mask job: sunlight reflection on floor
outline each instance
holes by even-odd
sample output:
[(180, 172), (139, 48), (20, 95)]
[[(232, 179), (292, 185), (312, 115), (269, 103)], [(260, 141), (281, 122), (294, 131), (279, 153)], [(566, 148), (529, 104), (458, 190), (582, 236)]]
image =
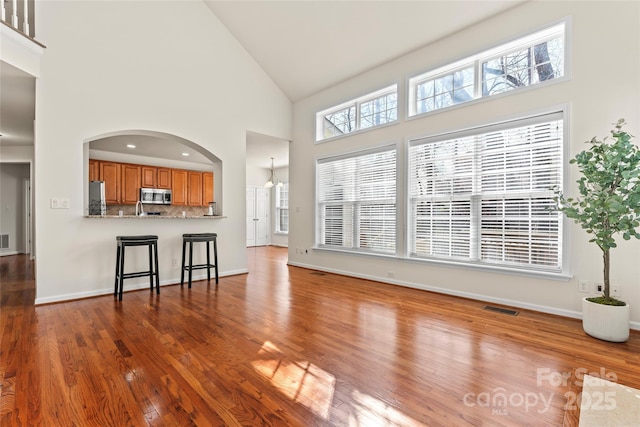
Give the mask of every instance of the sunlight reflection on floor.
[[(287, 397), (301, 404), (318, 416), (329, 421), (336, 384), (336, 377), (308, 361), (290, 361), (271, 341), (266, 341), (258, 353), (258, 357), (253, 363), (254, 368), (265, 377), (269, 379), (274, 386)], [(385, 402), (354, 389), (351, 394), (352, 401), (343, 403), (349, 406), (347, 419), (341, 421), (347, 421), (349, 426), (358, 427), (366, 426), (405, 427), (425, 425), (405, 415)], [(345, 416), (345, 407), (338, 412)]]
[(307, 361), (290, 361), (273, 343), (266, 341), (258, 354), (258, 359), (253, 362), (254, 368), (270, 380), (272, 384), (276, 387), (287, 397), (305, 406), (317, 415), (327, 420), (335, 387), (335, 377), (318, 367)]
[(352, 393), (353, 402), (352, 405), (354, 411), (349, 420), (349, 426), (356, 427), (360, 427), (365, 426), (370, 427), (374, 427), (378, 426), (383, 427), (393, 427), (425, 426), (425, 424), (420, 423), (404, 414), (382, 401), (369, 395), (362, 393), (355, 389)]

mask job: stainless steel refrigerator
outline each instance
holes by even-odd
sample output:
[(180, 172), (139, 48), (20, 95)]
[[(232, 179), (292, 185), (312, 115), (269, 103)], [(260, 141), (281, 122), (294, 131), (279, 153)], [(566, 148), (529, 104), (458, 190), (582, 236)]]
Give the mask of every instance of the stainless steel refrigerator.
[(88, 208), (89, 212), (89, 215), (98, 215), (102, 216), (106, 215), (105, 187), (104, 181), (90, 181), (89, 186), (89, 204)]

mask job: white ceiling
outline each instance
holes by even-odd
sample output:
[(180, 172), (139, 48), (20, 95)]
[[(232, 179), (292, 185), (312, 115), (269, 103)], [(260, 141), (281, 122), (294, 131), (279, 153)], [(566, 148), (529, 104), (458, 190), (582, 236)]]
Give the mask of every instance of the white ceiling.
[(287, 96), (294, 102), (428, 44), (523, 2), (519, 0), (492, 1), (488, 0), (356, 1), (225, 1), (203, 0), (219, 19)]
[[(294, 102), (437, 40), (481, 20), (514, 6), (524, 0), (492, 1), (488, 0), (370, 1), (270, 1), (224, 1), (202, 0), (246, 50), (290, 99)], [(3, 62), (0, 71), (0, 145), (32, 145), (35, 96), (35, 79)], [(247, 167), (270, 167), (270, 158), (274, 157), (275, 168), (288, 165), (288, 142), (249, 131), (247, 135)]]
[[(102, 138), (90, 142), (90, 149), (109, 152), (122, 153), (138, 156), (184, 161), (185, 162), (205, 164), (211, 164), (212, 160), (199, 152), (175, 139), (171, 139), (167, 137), (163, 138), (147, 135), (119, 135)], [(132, 145), (135, 147), (128, 147)]]
[(284, 140), (252, 132), (247, 132), (246, 141), (246, 162), (248, 168), (271, 168), (271, 158), (273, 158), (274, 168), (287, 167), (289, 163), (289, 141)]

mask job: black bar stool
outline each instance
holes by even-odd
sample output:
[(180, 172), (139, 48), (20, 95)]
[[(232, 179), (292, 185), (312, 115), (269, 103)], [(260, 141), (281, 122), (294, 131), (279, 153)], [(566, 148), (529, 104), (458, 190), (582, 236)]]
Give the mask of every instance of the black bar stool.
[[(184, 282), (184, 272), (189, 271), (188, 280), (188, 287), (191, 288), (192, 282), (192, 270), (207, 268), (207, 278), (209, 282), (211, 279), (210, 269), (214, 267), (215, 275), (215, 283), (218, 284), (217, 238), (217, 233), (198, 233), (194, 234), (183, 234), (182, 256), (181, 287)], [(206, 264), (201, 264), (193, 265), (193, 242), (205, 242), (206, 246), (206, 253), (207, 257)], [(214, 263), (211, 265), (209, 241), (213, 243), (213, 247)], [(189, 264), (185, 266), (186, 250), (186, 246), (189, 242)]]
[[(158, 257), (157, 246), (158, 236), (154, 235), (140, 235), (136, 236), (116, 236), (117, 244), (116, 268), (114, 296), (119, 295), (119, 300), (122, 301), (123, 289), (123, 280), (138, 277), (149, 276), (150, 284), (150, 289), (153, 293), (153, 278), (155, 275), (156, 287), (156, 294), (160, 293), (159, 285), (158, 264)], [(149, 254), (149, 270), (147, 271), (124, 273), (125, 248), (128, 246), (148, 246)]]

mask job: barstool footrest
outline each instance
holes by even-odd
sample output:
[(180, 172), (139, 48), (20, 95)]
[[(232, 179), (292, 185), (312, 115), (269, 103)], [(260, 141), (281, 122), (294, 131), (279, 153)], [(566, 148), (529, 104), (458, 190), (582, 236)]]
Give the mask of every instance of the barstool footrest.
[[(196, 264), (198, 265), (194, 265), (190, 268), (193, 270), (198, 269), (213, 268), (216, 266), (212, 264)], [(184, 271), (188, 271), (189, 270), (189, 266), (186, 266), (182, 268)]]
[[(148, 276), (150, 289), (153, 293), (154, 277), (155, 275), (155, 282), (156, 294), (160, 293), (159, 285), (158, 262), (158, 247), (157, 249), (158, 236), (154, 235), (139, 235), (135, 236), (116, 236), (117, 245), (114, 296), (117, 296), (119, 301), (122, 300), (124, 281), (126, 279), (143, 277)], [(128, 246), (147, 246), (148, 250), (149, 270), (125, 273), (124, 272), (125, 248)]]
[[(218, 275), (217, 242), (217, 233), (191, 233), (189, 234), (183, 234), (182, 255), (181, 278), (181, 287), (184, 283), (184, 272), (188, 271), (188, 287), (191, 288), (192, 282), (192, 274), (193, 270), (203, 269), (207, 269), (207, 280), (211, 281), (211, 269), (214, 269), (215, 277), (215, 283), (218, 284)], [(193, 264), (193, 243), (205, 243), (206, 247), (206, 263), (198, 264)], [(213, 263), (210, 258), (211, 254), (209, 243), (212, 243), (213, 247)], [(187, 248), (187, 243), (189, 243), (188, 253), (189, 251), (188, 265), (186, 256)]]
[(142, 272), (134, 272), (122, 274), (122, 278), (125, 279), (132, 278), (143, 277), (151, 275), (153, 276), (157, 275), (157, 273), (150, 271), (146, 271)]

